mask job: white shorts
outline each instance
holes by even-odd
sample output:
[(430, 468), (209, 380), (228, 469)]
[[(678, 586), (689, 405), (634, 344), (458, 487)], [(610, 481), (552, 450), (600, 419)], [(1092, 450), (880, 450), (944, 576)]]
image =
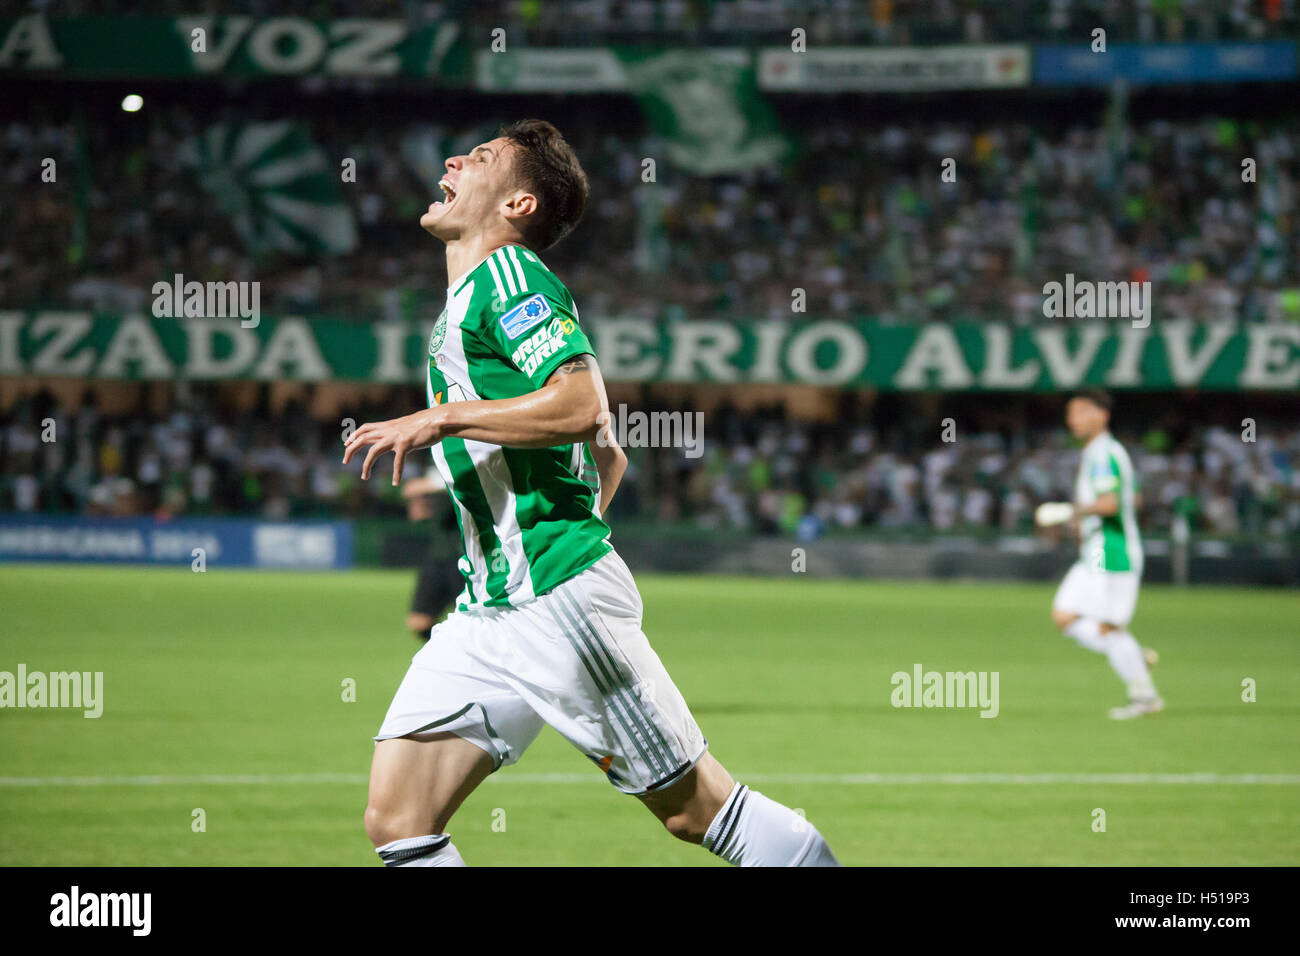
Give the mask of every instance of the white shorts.
[(1097, 571), (1082, 563), (1077, 563), (1072, 566), (1060, 585), (1053, 601), (1053, 609), (1091, 618), (1122, 628), (1130, 623), (1137, 603), (1140, 576), (1138, 572)]
[(452, 731), (494, 756), (494, 770), (517, 761), (547, 723), (598, 765), (616, 788), (632, 795), (664, 788), (689, 771), (707, 750), (707, 743), (682, 697), (641, 630), (642, 602), (628, 568), (612, 550), (579, 575), (519, 607), (454, 613), (433, 629), (429, 641), (414, 656), (375, 740)]

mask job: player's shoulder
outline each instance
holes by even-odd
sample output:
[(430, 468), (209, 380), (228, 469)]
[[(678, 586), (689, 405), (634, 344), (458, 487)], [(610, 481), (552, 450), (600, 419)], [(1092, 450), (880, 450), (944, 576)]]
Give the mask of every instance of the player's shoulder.
[(1112, 435), (1107, 434), (1108, 439), (1106, 443), (1105, 452), (1108, 456), (1112, 456), (1123, 462), (1129, 462), (1129, 455), (1124, 445)]
[(473, 272), (474, 287), (466, 324), (488, 331), (498, 325), (508, 339), (516, 338), (525, 331), (555, 317), (576, 321), (577, 311), (571, 295), (563, 284), (535, 253), (521, 246), (510, 245), (498, 249), (485, 259)]
[(1100, 456), (1114, 472), (1118, 473), (1122, 476), (1132, 475), (1134, 471), (1131, 458), (1123, 444), (1112, 435), (1108, 435)]
[(548, 300), (551, 306), (567, 309), (572, 307), (572, 297), (560, 279), (545, 265), (537, 254), (523, 246), (508, 245), (494, 251), (476, 270), (476, 298), (480, 295), (491, 304), (492, 310), (498, 312), (539, 295)]

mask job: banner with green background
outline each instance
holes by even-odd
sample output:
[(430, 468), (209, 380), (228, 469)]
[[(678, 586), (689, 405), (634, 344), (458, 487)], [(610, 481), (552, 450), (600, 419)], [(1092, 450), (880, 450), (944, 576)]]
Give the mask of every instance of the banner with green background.
[(233, 76), (253, 78), (315, 74), (364, 77), (405, 77), (452, 84), (466, 84), (470, 71), (470, 54), (459, 24), (450, 18), (434, 23), (414, 25), (399, 19), (346, 18), (319, 20), (288, 16), (270, 17), (195, 15), (173, 17), (109, 16), (62, 18), (32, 14), (16, 18), (0, 18), (0, 70), (80, 76), (180, 77)]
[[(1104, 320), (1025, 325), (997, 322), (965, 322), (898, 325), (871, 320), (731, 321), (697, 320), (666, 322), (629, 318), (585, 320), (606, 378), (614, 382), (779, 383), (872, 388), (893, 391), (1057, 391), (1089, 384), (1120, 389), (1300, 389), (1300, 323), (1153, 321), (1146, 329)], [(119, 316), (63, 311), (0, 311), (0, 376), (68, 376), (93, 379), (148, 379), (418, 382), (423, 378), (431, 324), (396, 320), (368, 323), (343, 318), (261, 317), (256, 322), (234, 318), (159, 318), (143, 314)]]

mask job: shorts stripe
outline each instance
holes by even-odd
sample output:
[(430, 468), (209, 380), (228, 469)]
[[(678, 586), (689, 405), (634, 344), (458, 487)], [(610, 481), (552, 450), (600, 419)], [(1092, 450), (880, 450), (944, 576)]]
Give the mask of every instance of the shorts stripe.
[(694, 762), (688, 759), (674, 770), (670, 775), (653, 782), (645, 788), (645, 792), (648, 793), (667, 787), (669, 784), (674, 782), (695, 766)]
[[(566, 620), (571, 612), (566, 607), (557, 606), (554, 613), (561, 631), (574, 649), (604, 699), (609, 702), (610, 709), (637, 751), (654, 773), (662, 773), (666, 768), (656, 761), (648, 748), (648, 743), (642, 741), (642, 732), (632, 726), (631, 708), (618, 690), (608, 689), (597, 672), (597, 666), (587, 655), (579, 644), (588, 645), (573, 620)], [(558, 594), (558, 590), (551, 593)]]
[[(663, 773), (670, 765), (663, 762), (654, 751), (644, 724), (638, 720), (634, 701), (617, 671), (611, 674), (593, 646), (590, 629), (583, 629), (580, 615), (569, 605), (557, 599), (558, 611), (568, 623), (571, 629), (565, 633), (578, 651), (603, 697), (608, 700), (613, 711), (640, 755), (652, 772)], [(583, 654), (577, 642), (581, 643), (591, 655), (590, 660)], [(553, 592), (559, 599), (559, 591)], [(597, 670), (605, 677), (603, 681)]]
[(554, 592), (561, 603), (568, 603), (581, 628), (585, 629), (591, 640), (608, 661), (609, 666), (618, 677), (616, 684), (622, 688), (634, 718), (638, 718), (646, 734), (648, 745), (655, 748), (660, 765), (656, 772), (666, 776), (672, 776), (676, 764), (677, 756), (641, 703), (632, 692), (628, 680), (609, 651), (600, 635), (583, 616), (577, 603), (572, 596), (558, 589)]

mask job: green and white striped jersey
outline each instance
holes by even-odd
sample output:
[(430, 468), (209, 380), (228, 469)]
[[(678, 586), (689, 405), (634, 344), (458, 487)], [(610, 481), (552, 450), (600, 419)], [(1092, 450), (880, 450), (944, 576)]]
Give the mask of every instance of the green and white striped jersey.
[[(467, 584), (457, 603), (459, 610), (516, 606), (548, 591), (581, 572), (611, 550), (609, 528), (599, 516), (599, 478), (589, 446), (582, 443), (539, 449), (518, 449), (448, 436), (432, 448), (433, 457), (454, 502), (465, 551), (458, 564)], [(455, 401), (509, 399), (538, 389), (563, 362), (594, 350), (579, 324), (576, 306), (567, 289), (531, 250), (512, 244), (497, 250), (453, 283), (429, 341), (427, 388), (429, 406)]]
[(1080, 521), (1081, 543), (1081, 561), (1094, 570), (1113, 572), (1142, 572), (1143, 556), (1135, 511), (1136, 478), (1127, 452), (1107, 431), (1096, 436), (1084, 447), (1076, 481), (1075, 500), (1078, 504), (1093, 504), (1101, 494), (1112, 492), (1119, 497), (1119, 511), (1113, 516), (1089, 515)]

